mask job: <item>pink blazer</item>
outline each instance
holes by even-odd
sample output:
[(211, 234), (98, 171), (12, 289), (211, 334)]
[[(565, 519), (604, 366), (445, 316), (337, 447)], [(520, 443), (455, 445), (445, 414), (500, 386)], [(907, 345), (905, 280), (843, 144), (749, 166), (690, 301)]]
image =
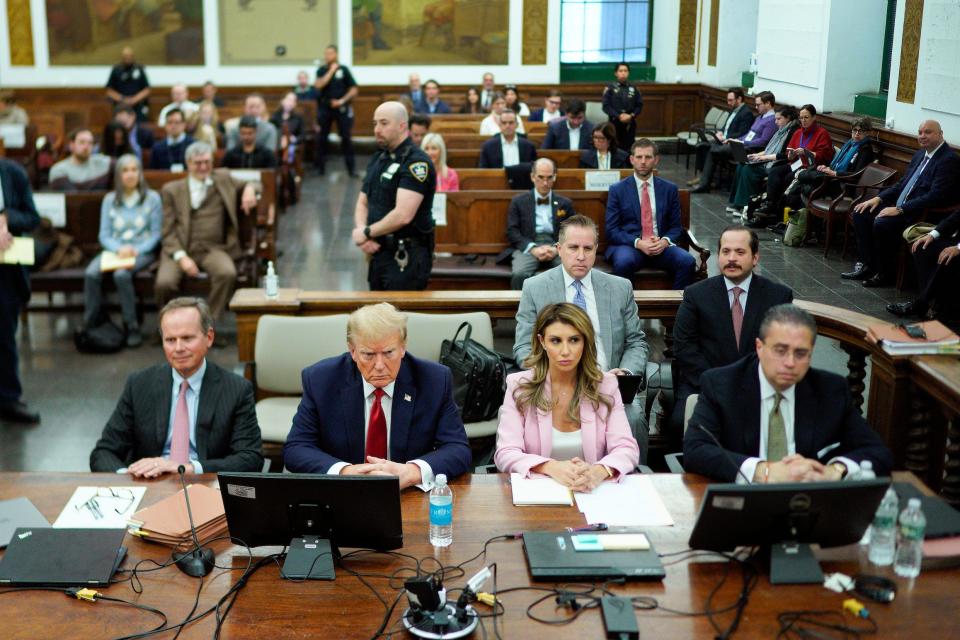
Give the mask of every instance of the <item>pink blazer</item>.
[[(512, 396), (519, 383), (532, 377), (531, 370), (508, 375), (506, 395), (500, 410), (495, 459), (496, 467), (503, 472), (517, 472), (529, 477), (531, 468), (551, 459), (553, 425), (552, 414), (529, 406), (522, 414), (518, 409)], [(600, 393), (614, 399), (614, 405), (609, 414), (602, 404), (596, 412), (590, 402), (581, 403), (580, 411), (582, 443), (585, 461), (590, 464), (601, 463), (619, 472), (618, 479), (634, 471), (639, 461), (639, 447), (631, 432), (614, 374), (605, 373), (599, 389)], [(549, 378), (546, 383), (549, 394)]]
[(455, 192), (459, 191), (459, 180), (458, 175), (454, 169), (448, 167), (447, 171), (448, 173), (446, 181), (438, 170), (437, 174), (437, 192)]

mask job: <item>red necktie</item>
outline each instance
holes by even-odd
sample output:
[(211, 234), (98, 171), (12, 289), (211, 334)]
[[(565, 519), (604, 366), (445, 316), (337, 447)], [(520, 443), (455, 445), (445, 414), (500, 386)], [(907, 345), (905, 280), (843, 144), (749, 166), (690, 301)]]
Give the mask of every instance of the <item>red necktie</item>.
[(739, 299), (740, 295), (744, 291), (736, 285), (732, 290), (734, 298), (731, 310), (734, 331), (736, 343), (739, 349), (743, 318), (743, 309)]
[(649, 183), (643, 181), (641, 195), (641, 238), (648, 238), (654, 236), (653, 217), (653, 212), (648, 189)]
[(174, 417), (169, 459), (174, 462), (178, 463), (185, 464), (189, 461), (189, 418), (186, 400), (186, 392), (189, 387), (187, 380), (183, 380), (180, 388)]
[(383, 411), (381, 400), (385, 392), (381, 388), (374, 389), (374, 401), (371, 409), (366, 441), (365, 456), (371, 456), (383, 459), (387, 459), (387, 436), (385, 415)]

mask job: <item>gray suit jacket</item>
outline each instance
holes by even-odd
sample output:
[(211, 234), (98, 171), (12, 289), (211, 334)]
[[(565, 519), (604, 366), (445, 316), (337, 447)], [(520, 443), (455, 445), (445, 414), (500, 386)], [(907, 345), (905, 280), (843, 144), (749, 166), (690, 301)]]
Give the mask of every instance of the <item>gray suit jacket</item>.
[[(249, 381), (220, 367), (208, 359), (198, 405), (196, 444), (198, 459), (205, 473), (224, 471), (260, 471), (263, 465), (260, 430), (256, 415), (253, 388)], [(129, 375), (121, 397), (90, 457), (91, 472), (113, 472), (145, 457), (161, 456), (169, 430), (173, 388), (171, 367), (163, 363)]]
[[(600, 338), (611, 368), (623, 368), (640, 375), (645, 372), (648, 352), (645, 335), (640, 326), (637, 306), (633, 296), (632, 284), (626, 279), (593, 269), (591, 277), (598, 309)], [(524, 281), (516, 322), (515, 341), (513, 352), (519, 366), (529, 354), (537, 315), (547, 305), (566, 301), (562, 265), (548, 270)]]

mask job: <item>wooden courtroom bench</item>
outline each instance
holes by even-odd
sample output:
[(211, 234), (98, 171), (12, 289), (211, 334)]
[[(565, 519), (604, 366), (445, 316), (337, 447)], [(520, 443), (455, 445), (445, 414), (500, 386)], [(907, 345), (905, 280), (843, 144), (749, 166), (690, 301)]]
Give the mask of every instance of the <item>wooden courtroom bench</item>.
[[(460, 191), (495, 190), (507, 190), (511, 189), (504, 169), (497, 169), (461, 168), (457, 169)], [(557, 178), (552, 187), (563, 196), (566, 190), (583, 190), (585, 185), (585, 174), (589, 171), (597, 171), (592, 169), (570, 168), (562, 168), (557, 170)], [(633, 173), (632, 169), (620, 169), (620, 175), (621, 179), (628, 177)]]
[[(456, 169), (465, 168), (478, 168), (479, 164), (480, 151), (479, 147), (471, 149), (447, 149), (447, 165)], [(548, 157), (554, 160), (558, 168), (579, 168), (580, 151), (572, 150), (549, 150), (537, 149), (537, 157)]]
[[(436, 227), (436, 251), (438, 256), (434, 261), (428, 288), (432, 290), (441, 289), (472, 290), (505, 289), (510, 287), (511, 266), (496, 264), (495, 257), (509, 246), (506, 235), (509, 202), (517, 195), (517, 191), (462, 191), (447, 193), (446, 225)], [(607, 191), (564, 191), (563, 195), (573, 200), (575, 212), (588, 216), (596, 222), (600, 232), (596, 268), (609, 272), (609, 266), (603, 258), (605, 243), (605, 220)], [(699, 259), (696, 279), (705, 279), (710, 251), (699, 246), (689, 231), (690, 199), (689, 190), (680, 190), (681, 221), (684, 233), (677, 245), (686, 250), (693, 249)], [(652, 268), (639, 270), (633, 277), (634, 287), (640, 289), (669, 289), (672, 285), (672, 277), (664, 271)]]

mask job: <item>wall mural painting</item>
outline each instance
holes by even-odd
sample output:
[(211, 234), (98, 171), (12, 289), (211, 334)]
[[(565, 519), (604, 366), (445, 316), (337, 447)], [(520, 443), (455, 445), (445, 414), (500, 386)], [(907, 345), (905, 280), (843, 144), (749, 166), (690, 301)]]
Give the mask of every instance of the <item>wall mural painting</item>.
[(470, 64), (501, 65), (508, 63), (509, 0), (352, 0), (353, 16), (353, 61), (355, 66), (428, 64), (433, 65), (466, 65)]

